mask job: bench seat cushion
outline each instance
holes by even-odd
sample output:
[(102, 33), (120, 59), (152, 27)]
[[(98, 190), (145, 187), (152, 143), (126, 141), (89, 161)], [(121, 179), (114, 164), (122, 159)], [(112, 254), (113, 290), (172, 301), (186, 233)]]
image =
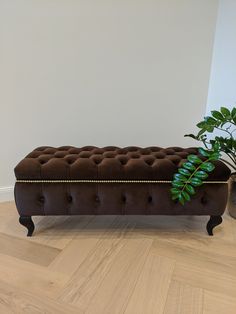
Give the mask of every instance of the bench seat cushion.
[[(15, 168), (15, 173), (17, 180), (172, 180), (174, 174), (177, 170), (179, 165), (186, 160), (187, 154), (197, 154), (198, 150), (194, 147), (189, 148), (173, 147), (166, 148), (154, 147), (148, 147), (144, 148), (131, 146), (122, 148), (111, 146), (100, 148), (92, 146), (87, 146), (79, 148), (69, 146), (65, 146), (56, 148), (47, 146), (37, 148), (27, 155)], [(220, 161), (216, 161), (214, 170), (209, 176), (207, 180), (212, 181), (227, 181), (230, 175), (230, 171), (228, 167)]]

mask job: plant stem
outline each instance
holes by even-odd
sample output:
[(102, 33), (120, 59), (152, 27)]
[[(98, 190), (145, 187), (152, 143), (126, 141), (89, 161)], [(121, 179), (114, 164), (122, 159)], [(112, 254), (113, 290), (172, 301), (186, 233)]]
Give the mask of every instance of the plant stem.
[(185, 190), (187, 184), (190, 183), (191, 178), (193, 177), (196, 172), (200, 169), (201, 165), (205, 163), (210, 161), (210, 158), (208, 158), (208, 159), (202, 162), (193, 172), (190, 176), (188, 180), (186, 182), (181, 190), (181, 192)]
[(230, 136), (231, 137), (232, 137), (231, 133), (226, 129), (226, 130), (219, 127), (215, 126), (215, 128), (223, 132), (225, 132), (229, 134)]

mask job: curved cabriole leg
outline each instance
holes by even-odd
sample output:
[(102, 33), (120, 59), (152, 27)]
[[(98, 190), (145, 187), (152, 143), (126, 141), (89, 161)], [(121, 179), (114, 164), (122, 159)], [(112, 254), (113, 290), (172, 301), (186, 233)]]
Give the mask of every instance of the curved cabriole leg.
[(28, 230), (27, 236), (29, 237), (32, 236), (33, 232), (35, 228), (34, 224), (32, 220), (31, 216), (20, 216), (19, 219), (20, 224), (21, 224), (27, 228)]
[(210, 216), (210, 219), (207, 224), (207, 231), (210, 236), (213, 236), (213, 228), (222, 223), (222, 217), (220, 216)]

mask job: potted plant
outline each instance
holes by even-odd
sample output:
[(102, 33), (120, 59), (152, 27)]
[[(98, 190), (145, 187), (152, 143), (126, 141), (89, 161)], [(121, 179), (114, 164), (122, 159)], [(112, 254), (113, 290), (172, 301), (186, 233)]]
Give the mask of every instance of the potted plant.
[(209, 173), (215, 169), (214, 161), (219, 160), (223, 161), (232, 171), (230, 179), (228, 209), (231, 216), (236, 218), (236, 106), (231, 110), (225, 107), (221, 107), (219, 111), (215, 110), (211, 111), (211, 115), (204, 117), (204, 120), (198, 123), (197, 126), (200, 129), (197, 135), (191, 134), (185, 135), (203, 143), (204, 147), (199, 147), (199, 153), (201, 157), (191, 154), (187, 156), (187, 161), (182, 164), (173, 178), (171, 191), (172, 199), (178, 201), (183, 205), (186, 202), (191, 200), (191, 196), (196, 193), (196, 188), (202, 185), (204, 180), (208, 177)]

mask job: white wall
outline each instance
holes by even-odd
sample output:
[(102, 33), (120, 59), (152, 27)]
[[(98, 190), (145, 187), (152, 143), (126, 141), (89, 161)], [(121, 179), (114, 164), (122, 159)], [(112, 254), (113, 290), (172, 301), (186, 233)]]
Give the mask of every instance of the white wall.
[(0, 187), (12, 186), (14, 182), (13, 167), (24, 155), (38, 145), (51, 145), (55, 146), (69, 144), (78, 146), (92, 144), (100, 146), (109, 145), (155, 145), (164, 146), (177, 145), (188, 146), (191, 140), (183, 137), (186, 132), (190, 132), (205, 111), (218, 1), (212, 0), (78, 0), (0, 0), (0, 103), (1, 107), (0, 118), (1, 145), (0, 162)]
[(219, 7), (216, 30), (211, 75), (209, 89), (208, 100), (207, 113), (214, 109), (217, 109), (222, 106), (227, 106), (231, 108), (236, 106), (236, 0), (220, 0)]

